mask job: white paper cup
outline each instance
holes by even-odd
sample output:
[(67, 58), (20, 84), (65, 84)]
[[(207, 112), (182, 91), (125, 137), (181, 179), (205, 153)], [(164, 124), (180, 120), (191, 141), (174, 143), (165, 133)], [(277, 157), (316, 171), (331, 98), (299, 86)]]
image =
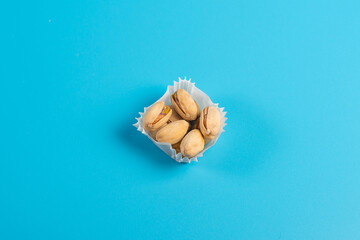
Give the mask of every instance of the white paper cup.
[(144, 108), (144, 112), (139, 112), (140, 117), (135, 119), (138, 121), (134, 124), (133, 124), (141, 133), (145, 135), (157, 146), (162, 150), (169, 156), (178, 162), (185, 163), (189, 163), (192, 161), (198, 161), (197, 158), (202, 157), (204, 152), (216, 143), (217, 140), (221, 134), (224, 130), (225, 123), (227, 119), (225, 116), (224, 108), (219, 108), (218, 104), (214, 104), (209, 97), (202, 91), (195, 87), (195, 83), (191, 83), (191, 79), (186, 80), (186, 76), (183, 81), (180, 77), (178, 82), (174, 81), (174, 86), (168, 86), (165, 94), (159, 99), (155, 102), (162, 101), (167, 105), (171, 105), (170, 96), (179, 89), (183, 89), (187, 91), (193, 98), (198, 104), (201, 109), (208, 106), (213, 106), (218, 108), (220, 112), (221, 118), (221, 126), (219, 131), (217, 135), (214, 139), (209, 141), (201, 152), (194, 157), (190, 158), (186, 157), (182, 157), (181, 153), (176, 154), (175, 149), (172, 149), (171, 144), (167, 143), (163, 143), (157, 142), (149, 135), (149, 132), (145, 131), (142, 124), (143, 117), (146, 112), (152, 105)]

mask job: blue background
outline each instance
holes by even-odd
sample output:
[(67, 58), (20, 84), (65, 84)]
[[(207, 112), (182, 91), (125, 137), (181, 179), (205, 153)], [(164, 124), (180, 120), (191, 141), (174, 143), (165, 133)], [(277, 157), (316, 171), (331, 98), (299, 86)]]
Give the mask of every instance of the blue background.
[[(1, 58), (0, 87), (1, 124), (0, 167), (0, 239), (360, 239), (360, 1), (28, 1), (5, 3), (1, 11)], [(228, 126), (215, 146), (208, 150), (198, 163), (179, 164), (168, 157), (132, 126), (140, 110), (156, 101), (179, 76), (191, 78), (197, 86), (228, 111)]]

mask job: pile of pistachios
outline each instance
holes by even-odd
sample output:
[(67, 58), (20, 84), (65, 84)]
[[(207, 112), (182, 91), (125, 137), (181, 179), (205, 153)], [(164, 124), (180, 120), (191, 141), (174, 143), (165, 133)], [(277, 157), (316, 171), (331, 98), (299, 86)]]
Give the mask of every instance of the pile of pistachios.
[(219, 110), (213, 106), (208, 106), (200, 110), (199, 106), (187, 91), (180, 89), (170, 96), (170, 98), (172, 105), (168, 106), (163, 102), (157, 102), (151, 106), (145, 114), (143, 120), (143, 127), (155, 141), (170, 143), (177, 153), (181, 152), (182, 156), (190, 158), (195, 156), (203, 150), (206, 143), (212, 139), (214, 139), (220, 130), (221, 118)]

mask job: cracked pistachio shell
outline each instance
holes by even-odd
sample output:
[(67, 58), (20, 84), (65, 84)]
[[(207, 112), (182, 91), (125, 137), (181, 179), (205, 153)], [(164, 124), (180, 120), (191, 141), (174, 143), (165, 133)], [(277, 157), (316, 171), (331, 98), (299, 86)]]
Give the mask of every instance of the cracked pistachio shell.
[(172, 105), (169, 107), (172, 109), (172, 113), (168, 121), (166, 122), (169, 123), (174, 122), (179, 120), (183, 120), (181, 117), (176, 111)]
[(143, 126), (145, 130), (149, 131), (153, 131), (159, 128), (165, 124), (169, 119), (172, 114), (172, 110), (169, 106), (165, 105), (165, 103), (160, 101), (152, 105), (145, 114), (143, 120)]
[(184, 137), (187, 132), (189, 128), (189, 124), (187, 121), (183, 120), (179, 120), (174, 122), (170, 123), (163, 127), (157, 132), (156, 137), (156, 141), (161, 142), (166, 142), (172, 144), (174, 144), (180, 141)]
[(218, 133), (220, 129), (221, 122), (221, 118), (219, 110), (215, 107), (205, 107), (201, 112), (199, 126), (200, 124), (200, 129), (205, 139), (214, 139)]
[(178, 89), (170, 98), (173, 106), (176, 111), (183, 119), (191, 121), (196, 119), (200, 114), (200, 109), (198, 105), (195, 100), (191, 97), (189, 93), (182, 89)]
[(191, 131), (182, 139), (180, 146), (180, 150), (183, 156), (190, 158), (195, 156), (204, 149), (204, 145), (205, 145), (204, 139), (200, 131), (201, 130), (195, 129)]

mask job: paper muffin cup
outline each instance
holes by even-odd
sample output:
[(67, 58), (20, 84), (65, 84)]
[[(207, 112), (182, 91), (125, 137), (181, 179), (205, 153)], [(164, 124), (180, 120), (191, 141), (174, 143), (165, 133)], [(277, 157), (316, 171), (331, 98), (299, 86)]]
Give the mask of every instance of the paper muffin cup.
[(176, 154), (176, 150), (172, 148), (171, 144), (167, 143), (161, 143), (154, 140), (150, 135), (148, 131), (144, 130), (142, 122), (144, 115), (147, 111), (152, 105), (144, 108), (144, 112), (139, 112), (140, 117), (135, 119), (138, 121), (134, 124), (133, 124), (141, 133), (145, 135), (157, 146), (162, 150), (169, 156), (178, 162), (183, 163), (189, 163), (193, 161), (198, 161), (197, 158), (202, 157), (204, 152), (216, 143), (217, 140), (221, 134), (224, 130), (226, 123), (227, 118), (225, 117), (226, 113), (223, 108), (219, 108), (218, 105), (213, 103), (208, 95), (207, 95), (199, 89), (195, 87), (195, 83), (191, 83), (191, 79), (186, 80), (186, 76), (183, 81), (180, 77), (178, 82), (174, 81), (174, 85), (172, 86), (169, 85), (164, 95), (159, 99), (155, 102), (163, 101), (167, 105), (171, 105), (170, 96), (179, 89), (183, 89), (187, 91), (193, 98), (198, 104), (201, 109), (208, 106), (212, 106), (216, 107), (220, 111), (221, 119), (221, 124), (220, 129), (216, 137), (205, 144), (204, 149), (200, 153), (195, 156), (191, 158), (186, 157), (182, 157), (181, 153)]

